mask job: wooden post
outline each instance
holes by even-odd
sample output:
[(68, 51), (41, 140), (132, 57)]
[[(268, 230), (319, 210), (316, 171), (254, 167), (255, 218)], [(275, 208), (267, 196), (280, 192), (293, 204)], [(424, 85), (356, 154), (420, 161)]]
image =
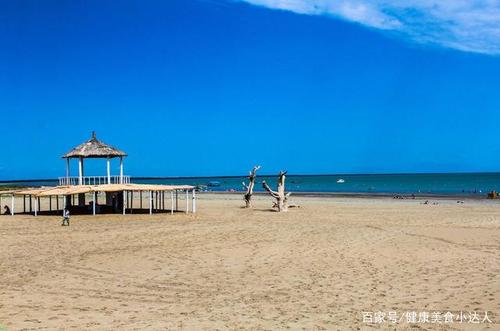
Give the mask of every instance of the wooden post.
[(56, 195), (56, 210), (59, 210), (59, 197), (60, 196)]
[(41, 211), (41, 204), (40, 197), (37, 198), (38, 202), (38, 211)]
[(143, 201), (142, 191), (140, 191), (140, 198), (139, 196), (140, 202), (140, 209), (144, 208), (143, 207), (143, 203), (142, 199)]
[(120, 156), (120, 184), (123, 184), (123, 158), (124, 157)]
[(189, 211), (189, 190), (186, 189), (185, 191), (186, 195), (186, 215)]
[(123, 191), (123, 215), (125, 215), (126, 201), (126, 191)]
[(11, 199), (11, 215), (14, 216), (15, 212), (14, 210), (15, 206), (15, 199), (14, 194), (12, 194)]
[(39, 199), (35, 197), (35, 211), (34, 215), (37, 216), (38, 209), (39, 205), (38, 207), (39, 203)]
[(66, 158), (66, 181), (65, 185), (69, 185), (70, 169), (70, 158)]
[(196, 213), (196, 197), (195, 190), (193, 187), (192, 194), (192, 212), (195, 213)]
[(178, 211), (178, 190), (175, 190), (176, 205), (175, 211)]
[(159, 207), (158, 206), (159, 199), (158, 198), (158, 191), (156, 191), (155, 194), (155, 211), (158, 211)]
[(107, 183), (110, 184), (111, 184), (111, 180), (110, 165), (110, 157), (107, 157)]
[(23, 213), (26, 213), (26, 195), (23, 195)]
[(52, 196), (49, 196), (49, 211), (52, 211)]
[(63, 216), (64, 214), (64, 209), (66, 209), (67, 196), (65, 195), (61, 196), (63, 197)]
[(171, 212), (172, 216), (174, 212), (174, 193), (175, 192), (171, 191)]
[(152, 191), (149, 191), (149, 214), (152, 214)]
[(82, 185), (83, 183), (83, 159), (81, 156), (79, 159), (79, 185)]
[(93, 193), (94, 198), (93, 196), (93, 214), (95, 217), (96, 213), (96, 201), (97, 195), (95, 190)]
[(134, 191), (131, 191), (130, 200), (130, 204), (131, 214), (133, 210), (133, 205)]
[(33, 196), (29, 195), (29, 211), (31, 214), (32, 210), (32, 197)]

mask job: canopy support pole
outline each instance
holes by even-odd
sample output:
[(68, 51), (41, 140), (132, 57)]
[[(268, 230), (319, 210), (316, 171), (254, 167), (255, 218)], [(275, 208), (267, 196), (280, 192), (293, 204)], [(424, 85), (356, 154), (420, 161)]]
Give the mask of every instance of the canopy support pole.
[(195, 189), (193, 189), (192, 192), (192, 212), (195, 213), (196, 213), (196, 198)]
[(189, 190), (186, 189), (185, 191), (186, 197), (186, 214), (188, 214), (189, 210)]
[(107, 157), (107, 183), (110, 184), (111, 184), (111, 180), (110, 165), (110, 157)]
[(123, 191), (123, 215), (125, 215), (126, 203), (126, 191)]
[(130, 196), (130, 204), (131, 214), (133, 210), (133, 203), (134, 195), (134, 191), (131, 191)]
[(120, 184), (123, 184), (123, 158), (124, 157), (120, 156)]
[(35, 211), (34, 216), (36, 217), (38, 213), (39, 203), (39, 198), (35, 197)]
[(66, 202), (67, 198), (64, 194), (62, 197), (63, 197), (63, 215), (64, 213), (64, 209), (66, 209)]
[(66, 181), (65, 185), (69, 185), (70, 169), (70, 158), (66, 158)]
[(12, 194), (11, 199), (11, 215), (14, 216), (15, 212), (14, 213), (15, 203), (15, 198), (14, 194)]
[(171, 191), (171, 212), (172, 216), (174, 212), (174, 193), (175, 192)]
[(152, 191), (149, 191), (149, 213), (151, 216), (152, 212)]
[(97, 195), (95, 191), (93, 193), (93, 214), (95, 217), (96, 213), (96, 199)]
[(79, 185), (82, 185), (83, 183), (83, 159), (81, 156), (79, 159)]

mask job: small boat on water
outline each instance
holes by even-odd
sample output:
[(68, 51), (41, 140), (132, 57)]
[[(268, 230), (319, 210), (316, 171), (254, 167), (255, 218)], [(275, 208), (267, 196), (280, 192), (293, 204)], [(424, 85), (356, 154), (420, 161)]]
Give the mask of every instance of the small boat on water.
[(211, 181), (207, 183), (207, 186), (210, 187), (217, 187), (221, 186), (221, 183), (218, 181)]
[(345, 180), (343, 179), (339, 179), (336, 181), (338, 184), (345, 183)]

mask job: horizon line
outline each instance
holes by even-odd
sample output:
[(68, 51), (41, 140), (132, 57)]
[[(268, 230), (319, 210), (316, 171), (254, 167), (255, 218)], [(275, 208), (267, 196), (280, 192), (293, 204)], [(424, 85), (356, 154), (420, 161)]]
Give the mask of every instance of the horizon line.
[[(448, 175), (471, 174), (500, 174), (500, 172), (489, 171), (481, 172), (474, 172), (405, 172), (397, 173), (399, 172), (389, 173), (340, 173), (334, 174), (330, 173), (326, 174), (287, 174), (287, 177), (301, 177), (340, 176), (366, 176), (370, 175), (377, 176), (386, 175), (384, 176), (409, 175)], [(237, 178), (248, 177), (248, 175), (216, 175), (212, 176), (130, 176), (131, 179), (147, 180), (154, 179), (185, 179), (208, 178)], [(0, 184), (6, 183), (39, 182), (47, 182), (58, 181), (58, 178), (47, 178), (43, 179), (28, 179), (6, 180), (0, 180)], [(277, 177), (277, 174), (262, 174), (257, 177)], [(75, 175), (70, 177), (76, 177)]]

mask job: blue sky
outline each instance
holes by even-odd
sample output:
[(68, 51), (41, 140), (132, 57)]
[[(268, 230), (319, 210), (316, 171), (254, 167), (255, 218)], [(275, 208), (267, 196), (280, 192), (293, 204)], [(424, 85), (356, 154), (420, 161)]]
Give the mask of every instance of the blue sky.
[[(261, 164), (263, 173), (273, 173), (285, 168), (295, 174), (500, 171), (500, 95), (500, 38), (496, 22), (500, 17), (492, 2), (468, 2), (460, 7), (448, 1), (432, 6), (432, 1), (384, 2), (383, 6), (376, 1), (351, 2), (319, 0), (272, 1), (171, 0), (160, 1), (4, 1), (0, 3), (0, 107), (2, 115), (2, 152), (0, 156), (0, 179), (52, 178), (64, 175), (64, 162), (59, 156), (90, 137), (92, 129), (102, 141), (126, 150), (125, 173), (135, 176), (196, 176), (245, 174), (254, 164)], [(105, 161), (92, 161), (86, 169), (89, 175), (105, 174)]]

